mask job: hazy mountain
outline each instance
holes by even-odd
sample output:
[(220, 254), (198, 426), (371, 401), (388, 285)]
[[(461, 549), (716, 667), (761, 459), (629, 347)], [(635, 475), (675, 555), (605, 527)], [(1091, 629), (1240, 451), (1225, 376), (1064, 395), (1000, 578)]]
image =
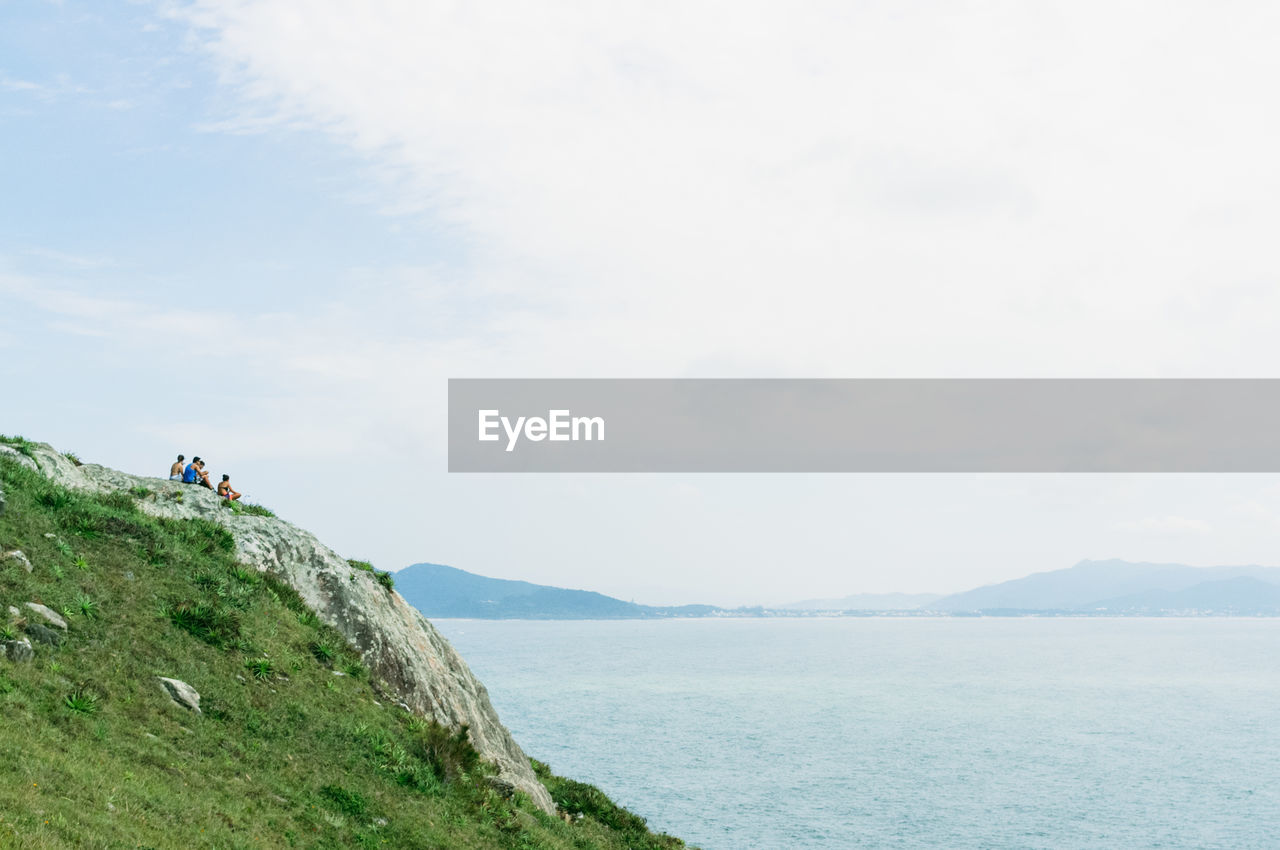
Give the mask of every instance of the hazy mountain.
[(1157, 590), (1095, 602), (1092, 607), (1112, 612), (1173, 611), (1193, 611), (1229, 614), (1280, 614), (1280, 585), (1269, 583), (1253, 577), (1238, 577), (1204, 582), (1177, 591)]
[(934, 602), (942, 598), (941, 594), (873, 593), (851, 595), (839, 598), (804, 600), (777, 606), (784, 610), (861, 611), (877, 611), (910, 610), (929, 606)]
[(1269, 585), (1280, 585), (1280, 568), (1256, 566), (1231, 566), (1200, 568), (1177, 564), (1132, 563), (1118, 560), (1094, 561), (1085, 560), (1070, 568), (1041, 573), (944, 597), (929, 605), (933, 610), (959, 612), (1000, 609), (1025, 610), (1094, 610), (1118, 599), (1139, 597), (1156, 592), (1176, 593), (1201, 584), (1240, 578), (1250, 578)]
[(714, 606), (694, 605), (661, 607), (640, 605), (590, 591), (567, 589), (518, 581), (489, 578), (444, 565), (419, 563), (395, 573), (395, 586), (404, 598), (428, 617), (492, 619), (621, 619), (684, 616), (703, 616), (721, 610)]

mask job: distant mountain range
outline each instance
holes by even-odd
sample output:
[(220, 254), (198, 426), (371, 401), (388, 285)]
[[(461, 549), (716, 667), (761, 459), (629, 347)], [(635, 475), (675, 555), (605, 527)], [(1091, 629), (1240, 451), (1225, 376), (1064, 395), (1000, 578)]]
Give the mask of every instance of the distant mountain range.
[(1085, 560), (1070, 568), (1040, 573), (947, 596), (932, 594), (857, 594), (835, 599), (813, 599), (773, 606), (728, 609), (710, 605), (646, 606), (593, 592), (485, 577), (447, 566), (422, 563), (405, 568), (395, 575), (396, 589), (428, 617), (491, 619), (645, 619), (683, 617), (790, 617), (839, 614), (852, 615), (1008, 615), (1041, 614), (1115, 616), (1132, 615), (1199, 615), (1280, 616), (1280, 568), (1256, 566), (1192, 567), (1184, 565)]
[(419, 563), (395, 573), (395, 587), (407, 601), (429, 617), (487, 619), (632, 619), (706, 616), (721, 609), (707, 605), (689, 605), (668, 607), (639, 605), (594, 592), (533, 584), (528, 582), (489, 578), (444, 565)]
[(1109, 613), (1172, 611), (1209, 611), (1227, 613), (1280, 612), (1277, 596), (1280, 591), (1280, 568), (1255, 566), (1192, 567), (1178, 564), (1132, 563), (1118, 560), (1084, 561), (1070, 568), (1041, 573), (948, 596), (930, 603), (928, 607), (940, 612), (1059, 611)]

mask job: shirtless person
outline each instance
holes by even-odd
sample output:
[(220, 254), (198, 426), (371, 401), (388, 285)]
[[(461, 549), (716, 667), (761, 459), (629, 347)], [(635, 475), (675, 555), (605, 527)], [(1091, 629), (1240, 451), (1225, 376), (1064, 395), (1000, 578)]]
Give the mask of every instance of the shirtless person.
[(171, 467), (169, 476), (169, 480), (181, 480), (184, 472), (184, 455), (181, 454), (177, 455), (177, 460)]
[(217, 494), (222, 497), (232, 501), (239, 499), (242, 494), (233, 490), (229, 481), (229, 475), (224, 474), (221, 481), (217, 487)]

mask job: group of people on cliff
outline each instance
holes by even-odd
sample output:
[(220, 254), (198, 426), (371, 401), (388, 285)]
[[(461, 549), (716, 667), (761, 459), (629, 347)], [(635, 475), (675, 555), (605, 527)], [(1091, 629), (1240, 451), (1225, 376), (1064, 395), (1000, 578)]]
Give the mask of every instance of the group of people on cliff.
[(232, 501), (240, 499), (242, 494), (236, 491), (231, 487), (229, 475), (223, 474), (220, 483), (215, 487), (210, 481), (209, 475), (205, 468), (205, 462), (198, 456), (194, 457), (191, 462), (184, 467), (184, 454), (178, 454), (176, 462), (171, 466), (169, 479), (180, 481), (187, 484), (198, 484), (217, 492), (218, 496)]

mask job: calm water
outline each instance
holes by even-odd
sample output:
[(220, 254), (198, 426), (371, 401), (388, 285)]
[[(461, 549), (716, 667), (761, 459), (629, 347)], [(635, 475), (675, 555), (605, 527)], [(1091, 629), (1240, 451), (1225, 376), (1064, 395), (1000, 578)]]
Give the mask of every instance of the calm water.
[(529, 754), (550, 763), (556, 772), (595, 784), (659, 828), (710, 850), (873, 847), (1010, 848), (1150, 848), (1280, 847), (1280, 620), (1178, 619), (788, 619), (616, 622), (435, 621), (488, 687), (500, 715)]

